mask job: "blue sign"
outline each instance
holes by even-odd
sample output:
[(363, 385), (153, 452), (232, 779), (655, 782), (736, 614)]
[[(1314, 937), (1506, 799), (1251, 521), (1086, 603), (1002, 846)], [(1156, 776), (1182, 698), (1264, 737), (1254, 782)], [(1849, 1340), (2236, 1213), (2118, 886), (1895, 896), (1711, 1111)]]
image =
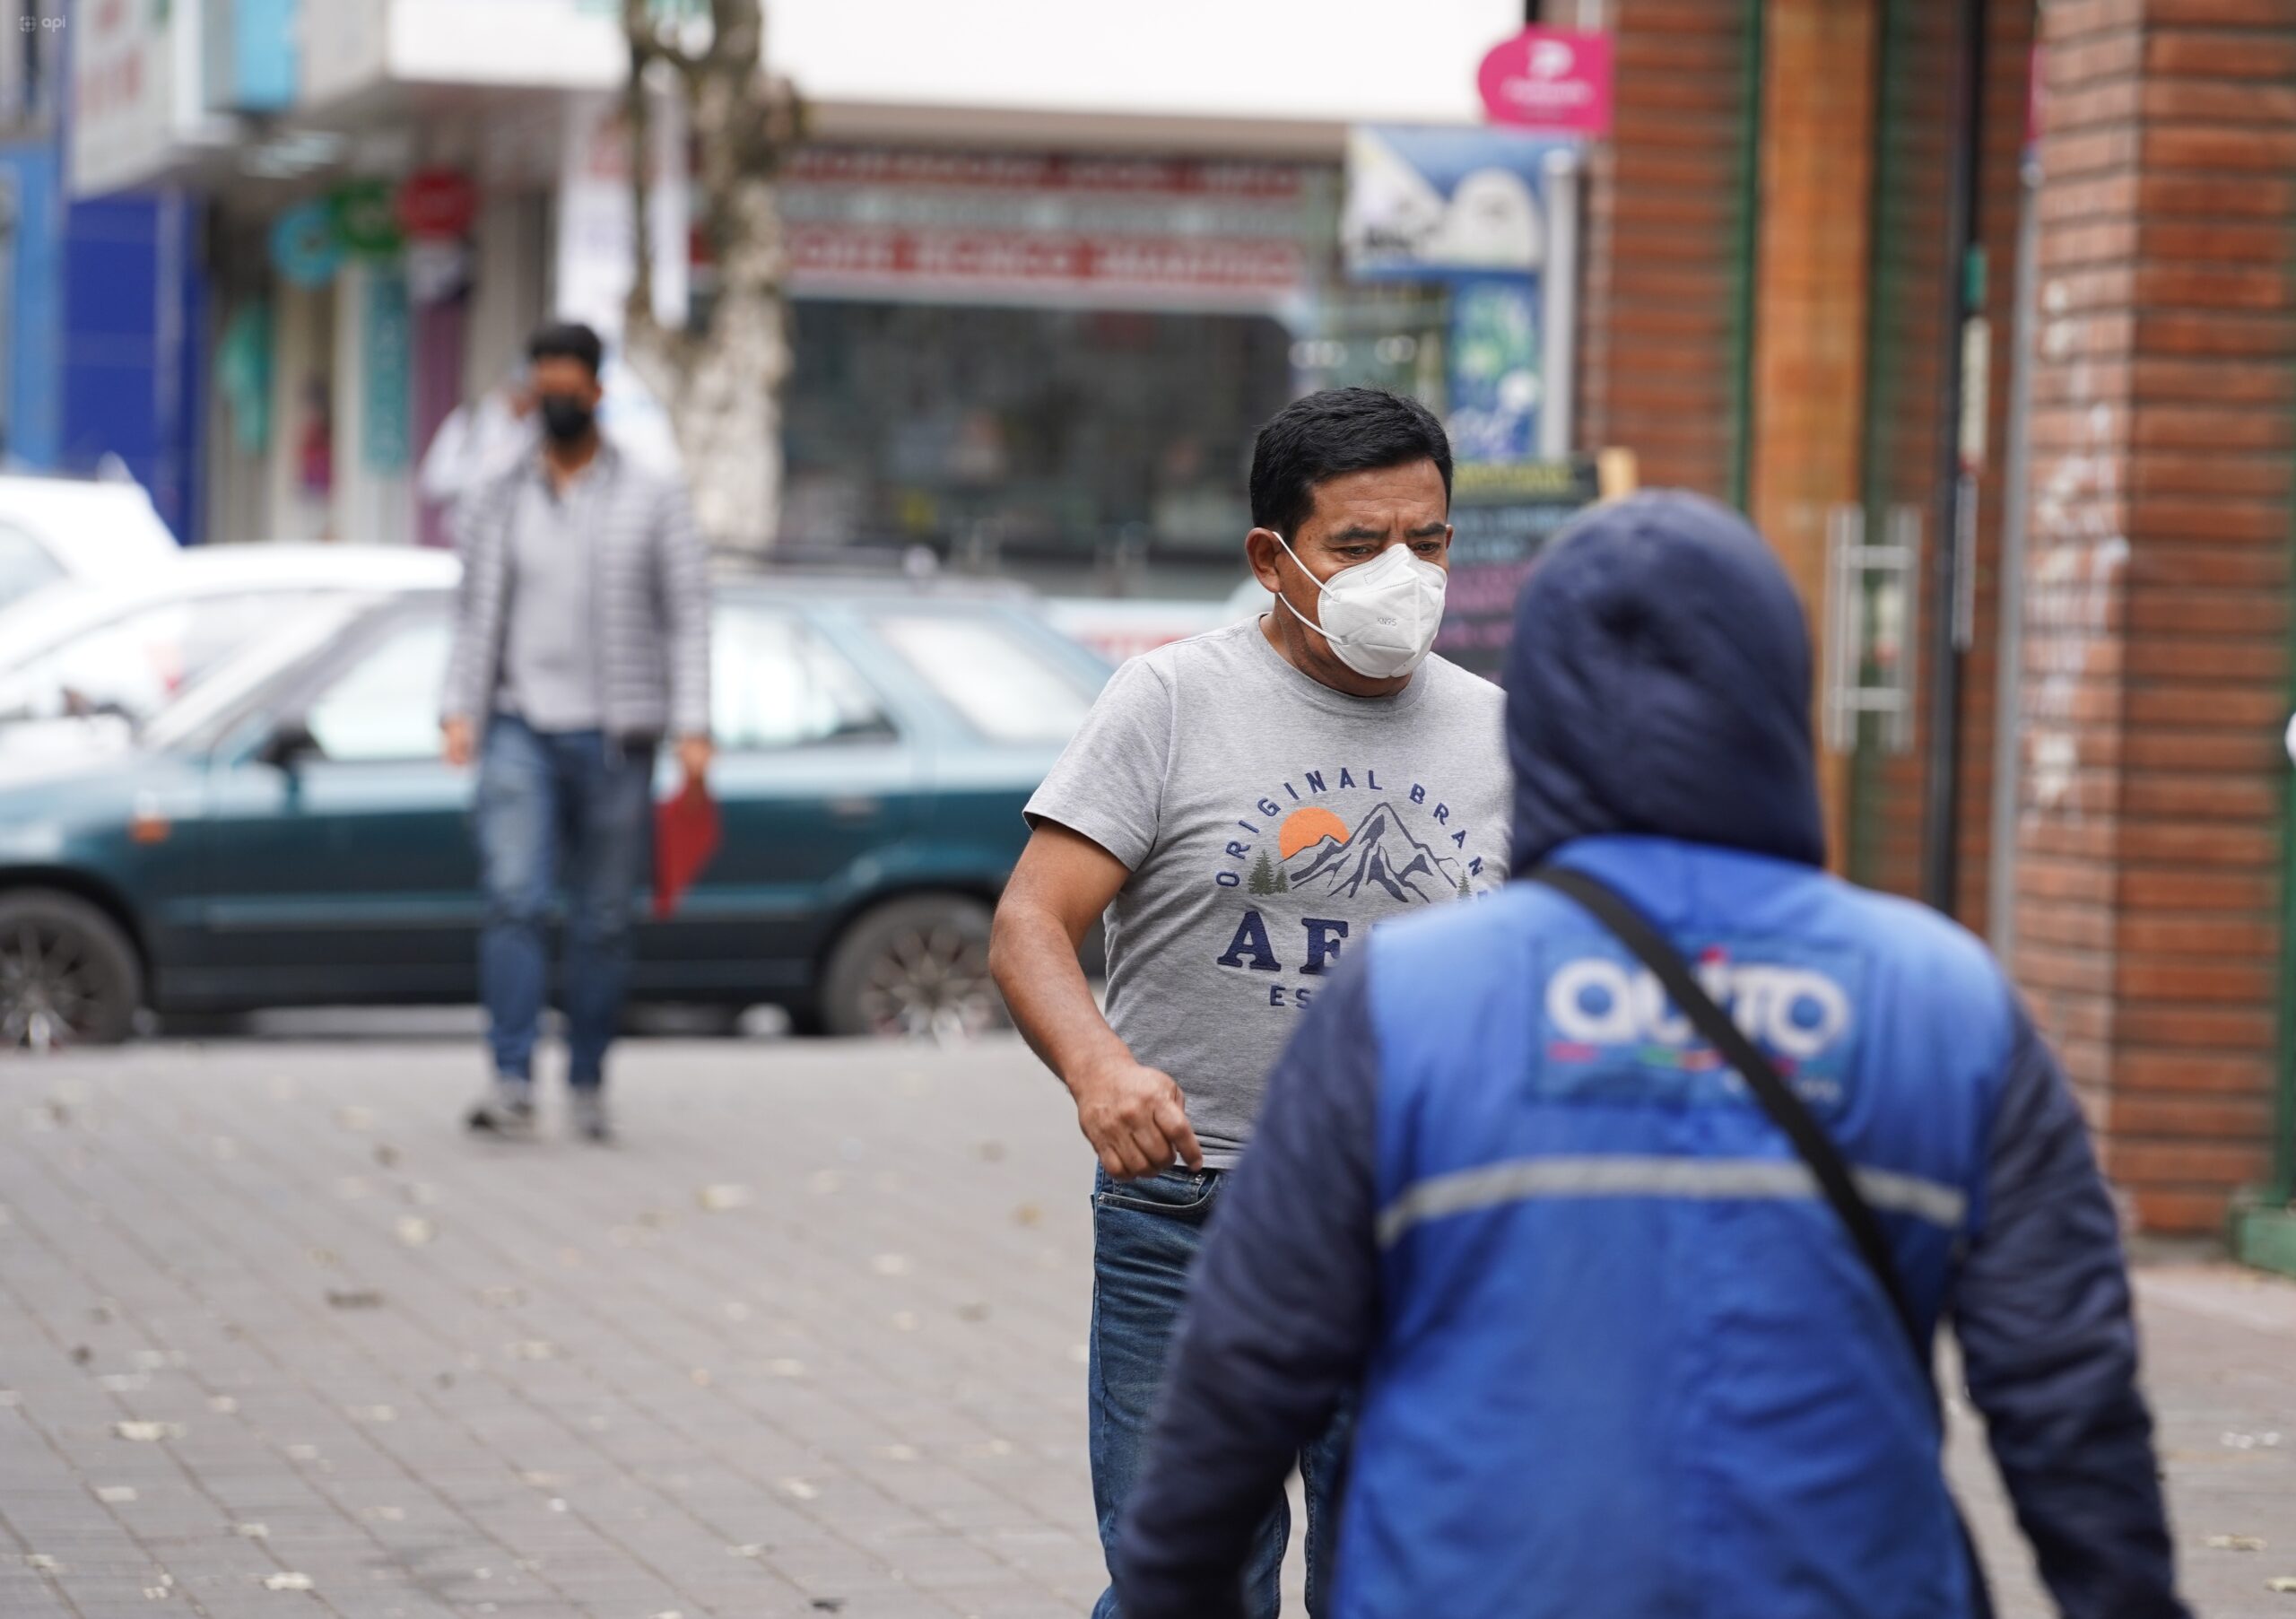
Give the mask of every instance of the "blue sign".
[(1340, 229), (1349, 272), (1359, 279), (1441, 279), (1457, 275), (1528, 274), (1546, 265), (1546, 161), (1551, 153), (1577, 151), (1577, 143), (1506, 129), (1357, 126), (1349, 134), (1346, 198)]
[(1448, 337), (1448, 409), (1444, 421), (1457, 460), (1463, 464), (1526, 461), (1535, 454), (1543, 391), (1539, 276), (1522, 274), (1462, 279), (1452, 285)]
[(305, 287), (323, 286), (333, 279), (342, 263), (343, 248), (330, 210), (323, 199), (297, 205), (280, 215), (274, 224), (269, 239), (272, 264), (283, 279), (294, 285)]
[(361, 369), (364, 379), (361, 414), (361, 458), (368, 469), (383, 474), (403, 472), (411, 461), (413, 332), (406, 282), (399, 273), (377, 268), (368, 274), (361, 330)]

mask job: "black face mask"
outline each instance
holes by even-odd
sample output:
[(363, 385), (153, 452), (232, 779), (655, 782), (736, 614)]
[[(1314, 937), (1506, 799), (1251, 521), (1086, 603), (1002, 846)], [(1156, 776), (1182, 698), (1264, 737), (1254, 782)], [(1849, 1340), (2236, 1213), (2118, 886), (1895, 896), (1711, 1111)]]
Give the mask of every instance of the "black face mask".
[(572, 444), (590, 432), (595, 418), (594, 407), (578, 398), (569, 395), (545, 394), (540, 399), (540, 410), (544, 431), (552, 440), (561, 444)]

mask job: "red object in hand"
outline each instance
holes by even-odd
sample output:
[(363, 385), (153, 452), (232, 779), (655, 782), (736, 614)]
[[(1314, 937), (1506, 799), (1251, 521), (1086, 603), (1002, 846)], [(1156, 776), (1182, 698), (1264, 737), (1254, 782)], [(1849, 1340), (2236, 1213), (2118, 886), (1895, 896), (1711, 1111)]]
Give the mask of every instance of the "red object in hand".
[(668, 918), (674, 911), (680, 899), (709, 862), (719, 844), (721, 827), (719, 809), (702, 778), (689, 776), (678, 795), (656, 805), (653, 915), (657, 920)]

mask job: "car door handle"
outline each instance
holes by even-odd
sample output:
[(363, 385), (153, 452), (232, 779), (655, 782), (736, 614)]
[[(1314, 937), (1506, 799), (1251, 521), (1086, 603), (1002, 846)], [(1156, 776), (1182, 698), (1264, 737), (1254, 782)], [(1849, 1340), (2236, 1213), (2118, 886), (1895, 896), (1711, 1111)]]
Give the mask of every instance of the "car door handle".
[(825, 807), (833, 820), (848, 823), (861, 822), (875, 818), (883, 811), (883, 800), (869, 796), (842, 796), (829, 800)]

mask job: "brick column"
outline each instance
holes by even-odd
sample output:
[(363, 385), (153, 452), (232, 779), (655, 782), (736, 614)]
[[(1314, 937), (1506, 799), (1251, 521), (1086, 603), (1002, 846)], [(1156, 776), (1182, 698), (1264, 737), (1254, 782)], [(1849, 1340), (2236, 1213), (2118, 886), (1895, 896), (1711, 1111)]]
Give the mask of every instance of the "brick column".
[(2040, 301), (2034, 359), (2015, 971), (2063, 1050), (2099, 1132), (2107, 1166), (2144, 1229), (2175, 1233), (2220, 1230), (2233, 1189), (2268, 1175), (2278, 1041), (2283, 807), (2290, 768), (2279, 742), (2289, 679), (2292, 312), (2290, 219), (2296, 187), (2296, 0), (2043, 0), (2045, 71)]
[(1741, 313), (1748, 220), (1741, 171), (1751, 131), (1749, 56), (1752, 0), (1614, 0), (1608, 15), (1619, 54), (1614, 135), (1596, 148), (1590, 186), (1578, 439), (1588, 450), (1621, 445), (1636, 450), (1644, 485), (1685, 487), (1729, 499), (1743, 424), (1736, 420)]

